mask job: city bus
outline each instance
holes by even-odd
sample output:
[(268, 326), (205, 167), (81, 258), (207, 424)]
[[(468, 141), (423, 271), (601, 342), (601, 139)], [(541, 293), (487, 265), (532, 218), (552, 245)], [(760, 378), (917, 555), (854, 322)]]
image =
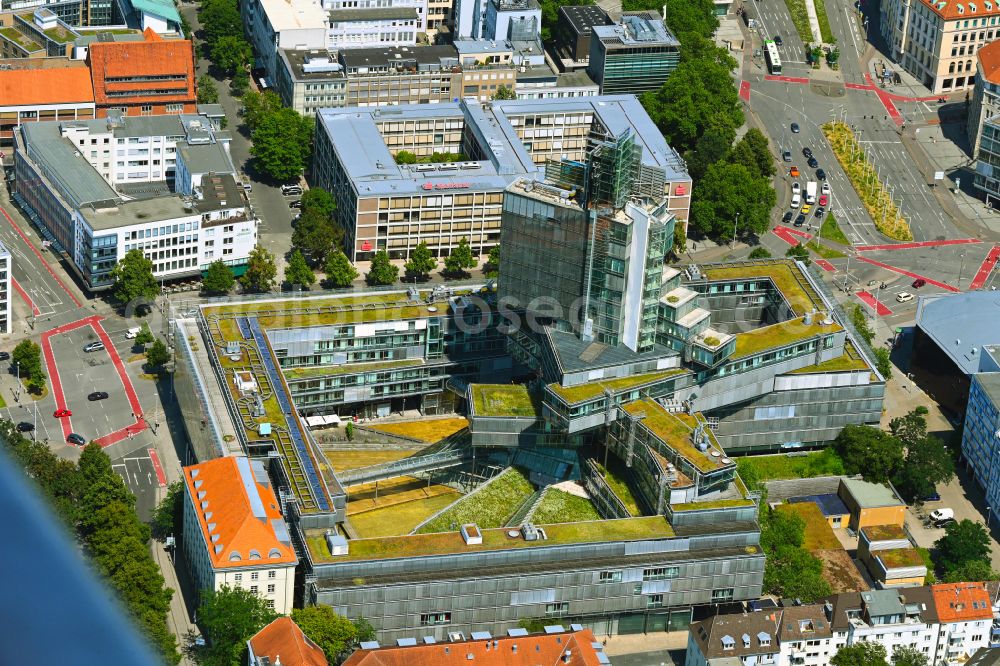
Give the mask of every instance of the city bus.
[(765, 48), (764, 53), (769, 72), (774, 75), (781, 74), (782, 70), (781, 62), (776, 43), (771, 40), (769, 40), (764, 43)]

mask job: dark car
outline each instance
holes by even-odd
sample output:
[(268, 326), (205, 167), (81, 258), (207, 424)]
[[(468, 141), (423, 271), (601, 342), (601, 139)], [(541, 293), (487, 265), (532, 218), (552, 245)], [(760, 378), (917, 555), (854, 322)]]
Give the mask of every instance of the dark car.
[(77, 445), (85, 445), (86, 441), (84, 437), (76, 433), (70, 433), (66, 438), (67, 443)]
[(821, 206), (820, 206), (815, 209), (814, 216), (817, 218), (821, 218), (824, 214), (826, 211), (825, 207)]
[(301, 209), (302, 207), (302, 201), (300, 200), (294, 200), (289, 202), (289, 204), (288, 204), (290, 208)]
[(806, 218), (805, 214), (800, 213), (796, 218), (794, 224), (795, 227), (800, 227), (804, 225)]
[(786, 162), (791, 162), (792, 159), (791, 152), (787, 150), (786, 150), (782, 152), (783, 161)]
[(10, 355), (8, 352), (4, 352), (0, 351), (0, 361), (5, 361), (10, 359)]
[(949, 525), (954, 524), (957, 522), (955, 518), (946, 518), (941, 520), (934, 522), (934, 527), (939, 528), (945, 528)]
[(936, 491), (921, 497), (920, 500), (923, 502), (940, 501), (941, 497)]
[(812, 168), (818, 168), (819, 164), (818, 165), (818, 160), (814, 157), (810, 157), (807, 162), (809, 167)]
[(792, 221), (793, 216), (793, 212), (791, 211), (787, 211), (783, 216), (782, 221), (783, 223), (787, 224)]
[(781, 46), (783, 45), (783, 41), (781, 36), (779, 35), (775, 35), (773, 40), (777, 46)]
[(812, 158), (813, 154), (810, 148), (809, 147), (805, 147), (802, 151), (804, 157), (808, 158)]
[(88, 401), (97, 401), (107, 399), (109, 396), (108, 392), (98, 391), (97, 392), (93, 392), (88, 395)]
[(34, 431), (35, 427), (32, 423), (26, 422), (19, 422), (15, 428), (20, 432), (29, 432)]
[(912, 283), (912, 287), (916, 289), (918, 289), (926, 285), (926, 280), (922, 278), (918, 278)]
[(798, 124), (793, 122), (790, 127), (791, 127), (791, 132), (794, 133), (798, 133), (800, 132), (800, 128)]
[(817, 169), (816, 173), (816, 177), (820, 180), (825, 180), (826, 178), (826, 174), (824, 170), (822, 169)]

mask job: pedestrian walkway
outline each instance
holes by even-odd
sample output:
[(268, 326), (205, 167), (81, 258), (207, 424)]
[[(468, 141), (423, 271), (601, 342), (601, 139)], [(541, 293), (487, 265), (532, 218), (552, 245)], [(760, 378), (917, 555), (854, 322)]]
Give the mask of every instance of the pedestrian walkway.
[(604, 651), (610, 657), (632, 654), (685, 649), (687, 644), (688, 632), (684, 631), (638, 634), (623, 634), (607, 637), (604, 641)]
[(823, 44), (822, 33), (819, 24), (814, 0), (805, 0), (806, 7), (810, 29), (815, 44)]

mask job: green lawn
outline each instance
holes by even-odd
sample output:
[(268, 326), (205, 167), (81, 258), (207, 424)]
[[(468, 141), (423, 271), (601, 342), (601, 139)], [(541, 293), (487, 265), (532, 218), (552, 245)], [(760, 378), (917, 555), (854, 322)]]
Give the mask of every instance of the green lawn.
[(485, 489), (461, 500), (436, 518), (422, 527), (418, 533), (424, 534), (457, 530), (460, 525), (467, 523), (476, 523), (481, 529), (500, 528), (534, 491), (534, 487), (524, 474), (515, 469), (509, 469), (496, 479)]
[(602, 518), (588, 499), (555, 489), (548, 489), (531, 518), (531, 522), (543, 525), (598, 520)]
[(838, 454), (832, 449), (790, 456), (784, 454), (774, 455), (745, 457), (737, 459), (737, 468), (741, 476), (762, 481), (777, 479), (810, 478), (820, 476), (839, 475), (844, 473), (843, 463)]
[(472, 388), (472, 396), (475, 416), (492, 417), (536, 417), (539, 411), (537, 407), (535, 397), (529, 391), (526, 385), (512, 384), (474, 384)]
[(813, 36), (809, 25), (808, 14), (806, 7), (805, 0), (784, 0), (797, 32), (803, 44), (809, 44), (814, 42)]
[(607, 469), (598, 463), (597, 465), (598, 469), (602, 474), (605, 481), (632, 516), (638, 516), (642, 515), (637, 497), (626, 480), (624, 465), (616, 458), (610, 458)]
[(807, 292), (803, 285), (808, 284), (792, 261), (785, 259), (776, 259), (765, 263), (728, 266), (720, 268), (708, 268), (703, 272), (709, 280), (748, 280), (756, 278), (768, 278), (789, 304), (795, 314), (802, 315), (810, 310), (823, 307), (822, 301), (811, 289)]
[(834, 44), (836, 41), (832, 31), (827, 13), (824, 0), (814, 0), (814, 4), (816, 11), (822, 39), (825, 44)]
[(835, 550), (843, 548), (841, 544), (834, 533), (828, 522), (817, 505), (813, 502), (801, 502), (803, 503), (785, 504), (780, 505), (777, 510), (790, 513), (794, 513), (801, 517), (805, 523), (804, 537), (802, 547), (811, 552), (819, 550)]
[(831, 259), (844, 258), (846, 254), (837, 250), (825, 246), (819, 243), (814, 239), (807, 242), (806, 247), (820, 256), (826, 259)]
[(841, 229), (833, 213), (828, 213), (822, 224), (819, 234), (821, 238), (850, 246), (851, 243)]

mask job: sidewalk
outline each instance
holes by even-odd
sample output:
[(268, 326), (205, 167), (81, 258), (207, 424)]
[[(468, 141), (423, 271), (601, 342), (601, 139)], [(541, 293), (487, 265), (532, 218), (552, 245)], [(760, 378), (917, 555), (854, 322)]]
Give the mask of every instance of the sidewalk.
[[(165, 586), (173, 591), (167, 621), (168, 628), (177, 639), (179, 649), (182, 655), (181, 666), (195, 666), (195, 664), (185, 653), (188, 634), (200, 635), (197, 627), (191, 620), (191, 615), (188, 611), (185, 599), (178, 576), (170, 555), (167, 551), (164, 544), (156, 540), (151, 540), (150, 547), (154, 558), (164, 578)], [(161, 500), (165, 492), (166, 488), (160, 488), (157, 494), (157, 501)]]
[(819, 24), (814, 0), (805, 0), (805, 4), (811, 33), (815, 44), (823, 44), (822, 33)]

